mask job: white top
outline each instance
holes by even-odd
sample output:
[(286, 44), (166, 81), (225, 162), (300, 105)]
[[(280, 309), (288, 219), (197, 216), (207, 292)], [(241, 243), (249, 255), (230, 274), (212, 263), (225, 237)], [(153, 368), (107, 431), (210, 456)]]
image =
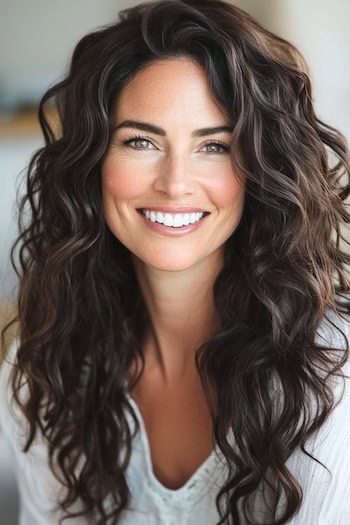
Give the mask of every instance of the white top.
[[(125, 511), (120, 521), (121, 525), (215, 525), (219, 520), (215, 503), (215, 497), (227, 474), (222, 454), (217, 447), (181, 489), (173, 490), (165, 488), (153, 474), (149, 444), (141, 414), (134, 400), (129, 396), (140, 423), (140, 432), (134, 438), (132, 455), (126, 474), (132, 497), (129, 510)], [(303, 487), (304, 497), (299, 514), (288, 522), (292, 525), (350, 525), (350, 377), (343, 382), (337, 377), (334, 381), (335, 400), (341, 400), (318, 433), (307, 442), (306, 449), (311, 452), (328, 468), (330, 472), (298, 450), (287, 460), (287, 466)], [(0, 376), (0, 419), (1, 427), (12, 447), (21, 500), (20, 525), (58, 525), (61, 512), (52, 510), (62, 489), (48, 467), (45, 442), (37, 438), (27, 454), (20, 451), (24, 440), (25, 426), (23, 420), (18, 421), (18, 412), (10, 409), (11, 394), (7, 384), (12, 366), (4, 362)], [(320, 344), (323, 338), (332, 346), (345, 347), (344, 340), (330, 323), (324, 321), (318, 329), (315, 340)], [(332, 318), (350, 340), (350, 323), (331, 314)], [(68, 525), (85, 525), (90, 522), (85, 518), (73, 518), (65, 521)], [(343, 369), (345, 374), (350, 375), (350, 358)], [(8, 358), (13, 360), (16, 347), (14, 343)], [(131, 426), (133, 420), (128, 415)]]

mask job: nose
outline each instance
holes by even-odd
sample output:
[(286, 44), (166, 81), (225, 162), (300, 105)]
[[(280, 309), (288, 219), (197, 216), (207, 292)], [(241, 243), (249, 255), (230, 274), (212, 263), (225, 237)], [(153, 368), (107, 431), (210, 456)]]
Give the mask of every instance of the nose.
[(193, 173), (188, 164), (187, 160), (183, 156), (177, 155), (168, 155), (163, 161), (159, 167), (158, 175), (154, 183), (154, 189), (159, 192), (166, 194), (170, 198), (175, 199), (185, 195), (191, 195), (195, 193), (195, 182), (193, 177)]

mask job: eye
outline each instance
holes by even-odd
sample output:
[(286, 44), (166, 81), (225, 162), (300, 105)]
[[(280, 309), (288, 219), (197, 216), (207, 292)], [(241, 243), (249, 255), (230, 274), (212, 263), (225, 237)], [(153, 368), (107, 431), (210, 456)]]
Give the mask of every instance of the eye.
[[(141, 136), (133, 136), (123, 141), (122, 144), (126, 146), (130, 146), (131, 148), (139, 151), (152, 149), (148, 147), (146, 147), (150, 144), (152, 144), (149, 140)], [(134, 145), (130, 144), (134, 143)]]
[(213, 141), (215, 142), (210, 142), (204, 145), (205, 148), (208, 148), (207, 152), (210, 154), (221, 154), (229, 152), (230, 147), (228, 145), (218, 142)]

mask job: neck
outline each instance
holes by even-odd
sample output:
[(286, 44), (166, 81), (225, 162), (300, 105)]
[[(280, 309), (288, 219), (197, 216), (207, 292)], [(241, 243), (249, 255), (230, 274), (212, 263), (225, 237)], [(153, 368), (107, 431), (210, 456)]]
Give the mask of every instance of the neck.
[(213, 293), (213, 284), (223, 264), (223, 258), (221, 253), (214, 253), (211, 258), (201, 262), (196, 266), (180, 272), (164, 272), (148, 266), (138, 259), (134, 258), (134, 264), (138, 280), (151, 320), (151, 326), (144, 343), (144, 352), (147, 370), (156, 371), (161, 374), (162, 379), (169, 383), (182, 376), (185, 371), (194, 367), (194, 355), (198, 347), (206, 341), (217, 327), (217, 320), (215, 312)]

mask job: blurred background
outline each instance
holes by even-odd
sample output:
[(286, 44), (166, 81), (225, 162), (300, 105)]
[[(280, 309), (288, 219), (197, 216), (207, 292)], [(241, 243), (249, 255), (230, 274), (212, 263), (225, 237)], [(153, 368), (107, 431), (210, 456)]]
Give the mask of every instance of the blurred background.
[[(86, 33), (117, 18), (119, 10), (140, 3), (131, 0), (62, 0), (58, 2), (50, 0), (0, 0), (0, 243), (0, 328), (11, 315), (15, 299), (17, 282), (9, 260), (10, 247), (17, 233), (16, 191), (25, 171), (31, 156), (43, 143), (36, 117), (36, 109), (39, 100), (48, 87), (61, 79), (67, 67), (74, 45)], [(350, 49), (350, 0), (294, 0), (289, 2), (278, 0), (238, 0), (233, 2), (253, 15), (267, 28), (292, 42), (302, 51), (310, 66), (317, 112), (322, 119), (340, 129), (346, 137), (350, 140), (350, 69), (349, 65)], [(18, 513), (18, 499), (10, 454), (0, 428), (0, 525), (16, 525)]]

